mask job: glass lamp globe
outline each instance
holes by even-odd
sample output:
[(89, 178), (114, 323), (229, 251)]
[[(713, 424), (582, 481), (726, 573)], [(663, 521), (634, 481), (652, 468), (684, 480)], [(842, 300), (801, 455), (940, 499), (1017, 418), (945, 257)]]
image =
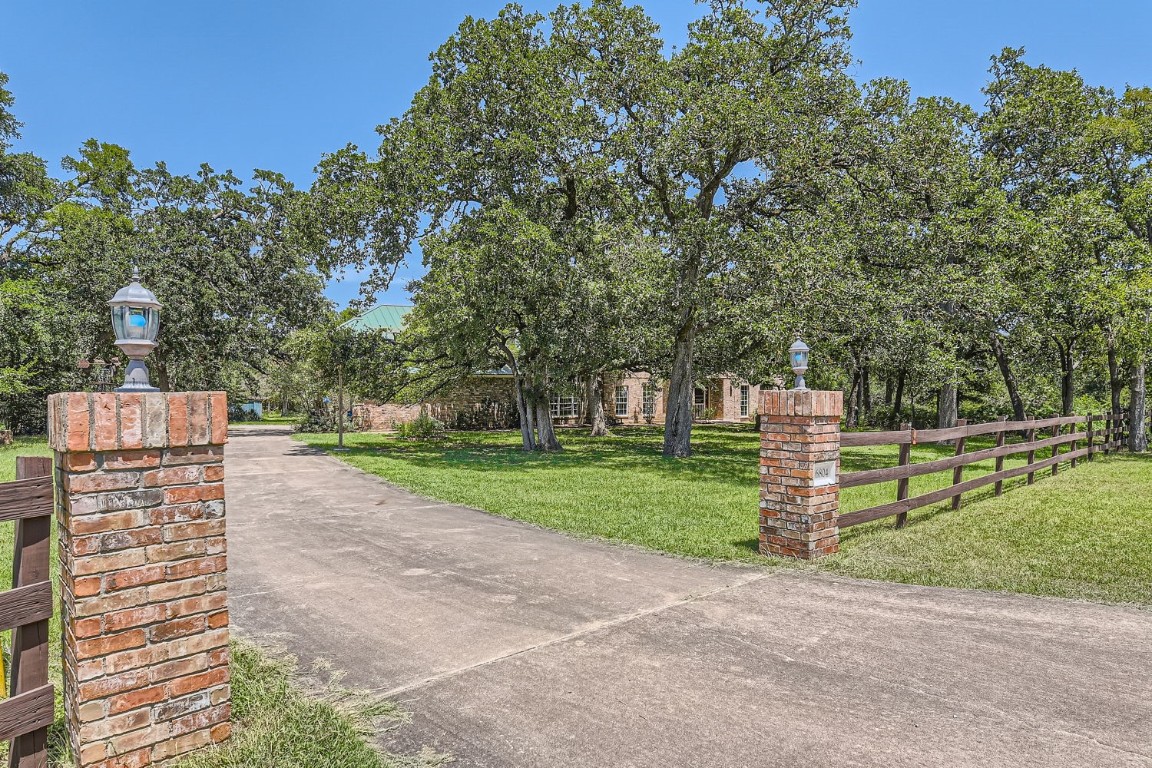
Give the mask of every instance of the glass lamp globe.
[(799, 390), (807, 390), (804, 375), (808, 369), (808, 362), (810, 349), (802, 340), (797, 339), (789, 349), (790, 362), (792, 369), (796, 376), (794, 389)]
[(109, 302), (112, 322), (116, 337), (115, 345), (131, 360), (126, 368), (124, 384), (115, 391), (158, 391), (150, 382), (148, 370), (144, 360), (156, 346), (156, 338), (158, 334), (160, 304), (153, 293), (141, 285), (138, 271), (134, 270), (130, 284), (119, 290)]

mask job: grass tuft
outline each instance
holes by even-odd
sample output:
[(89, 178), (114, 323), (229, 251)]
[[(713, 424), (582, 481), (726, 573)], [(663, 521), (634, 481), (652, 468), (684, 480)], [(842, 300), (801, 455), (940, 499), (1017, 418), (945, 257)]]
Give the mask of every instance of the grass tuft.
[(417, 757), (398, 757), (383, 753), (372, 745), (373, 734), (382, 726), (407, 722), (407, 715), (393, 703), (342, 687), (339, 676), (324, 667), (314, 667), (309, 675), (298, 678), (295, 658), (278, 652), (270, 652), (245, 641), (232, 642), (233, 738), (228, 744), (196, 754), (180, 763), (180, 768), (390, 768), (445, 765), (449, 758), (428, 752)]

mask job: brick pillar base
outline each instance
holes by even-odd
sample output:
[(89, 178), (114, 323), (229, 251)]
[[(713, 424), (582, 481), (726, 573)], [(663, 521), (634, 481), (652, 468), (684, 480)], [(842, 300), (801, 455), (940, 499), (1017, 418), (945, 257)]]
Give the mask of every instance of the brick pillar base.
[(759, 540), (761, 554), (813, 559), (838, 551), (839, 426), (843, 405), (842, 392), (768, 390), (761, 392), (760, 409), (761, 431)]
[(166, 763), (191, 751), (227, 739), (231, 731), (223, 469), (227, 424), (226, 393), (63, 393), (49, 398), (49, 437), (56, 459), (64, 657), (64, 700), (73, 756), (80, 767), (138, 768)]

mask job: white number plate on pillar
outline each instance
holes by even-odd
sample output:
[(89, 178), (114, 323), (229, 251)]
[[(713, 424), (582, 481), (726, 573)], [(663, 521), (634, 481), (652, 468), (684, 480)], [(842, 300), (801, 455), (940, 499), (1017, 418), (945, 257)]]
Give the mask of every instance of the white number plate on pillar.
[(813, 486), (818, 487), (832, 485), (837, 483), (837, 466), (835, 461), (828, 461), (816, 463), (814, 469), (814, 479)]

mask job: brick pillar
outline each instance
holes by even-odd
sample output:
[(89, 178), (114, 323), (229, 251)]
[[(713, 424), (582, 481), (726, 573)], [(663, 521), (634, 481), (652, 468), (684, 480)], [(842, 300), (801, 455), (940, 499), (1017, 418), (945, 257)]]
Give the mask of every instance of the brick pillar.
[(761, 392), (759, 413), (761, 422), (760, 481), (760, 520), (759, 537), (761, 554), (813, 559), (837, 552), (839, 547), (838, 517), (840, 429), (843, 401), (842, 392), (765, 390)]
[(221, 392), (185, 393), (62, 393), (49, 398), (49, 439), (55, 455), (62, 604), (64, 702), (73, 755), (79, 767), (130, 768), (163, 764), (195, 749), (227, 739), (230, 733), (229, 639), (226, 582), (223, 456), (227, 427), (226, 394)]

